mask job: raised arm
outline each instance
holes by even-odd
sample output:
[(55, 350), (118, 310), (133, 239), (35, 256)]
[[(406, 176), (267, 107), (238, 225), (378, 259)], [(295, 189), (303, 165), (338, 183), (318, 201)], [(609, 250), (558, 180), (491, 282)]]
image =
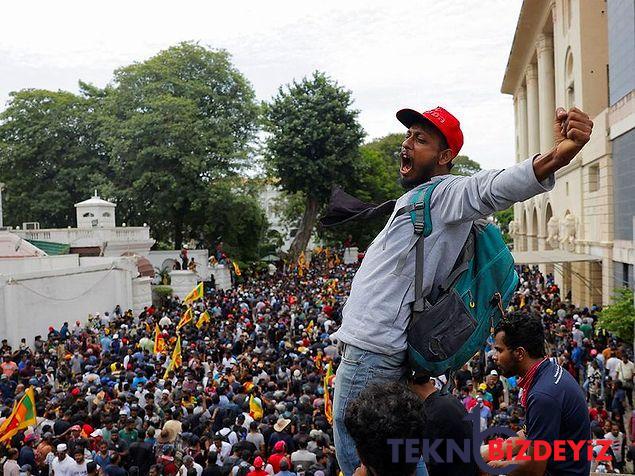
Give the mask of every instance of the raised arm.
[(460, 223), (488, 216), (494, 212), (508, 208), (516, 202), (521, 202), (541, 193), (551, 190), (555, 184), (554, 172), (569, 164), (590, 138), (593, 124), (586, 114), (575, 108), (567, 112), (560, 107), (556, 112), (554, 128), (555, 145), (551, 150), (544, 154), (536, 156), (506, 169), (481, 171), (470, 177), (457, 177), (446, 180), (433, 195), (432, 206), (445, 223)]

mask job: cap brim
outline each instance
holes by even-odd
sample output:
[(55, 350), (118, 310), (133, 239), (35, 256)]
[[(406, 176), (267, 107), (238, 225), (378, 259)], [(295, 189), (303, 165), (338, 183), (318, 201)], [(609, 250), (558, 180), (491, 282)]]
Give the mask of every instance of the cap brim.
[(397, 119), (407, 128), (411, 127), (414, 123), (421, 122), (425, 122), (430, 123), (430, 121), (426, 118), (419, 112), (412, 109), (400, 109), (396, 114)]

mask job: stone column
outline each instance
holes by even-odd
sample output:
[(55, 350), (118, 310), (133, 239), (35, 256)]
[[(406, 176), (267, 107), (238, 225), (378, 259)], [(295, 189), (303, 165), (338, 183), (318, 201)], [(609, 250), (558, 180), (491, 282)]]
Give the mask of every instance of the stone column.
[(518, 107), (518, 124), (519, 142), (518, 146), (520, 159), (521, 161), (525, 160), (529, 157), (528, 148), (528, 135), (527, 112), (527, 98), (525, 85), (521, 85), (516, 94)]
[(526, 74), (527, 96), (527, 111), (528, 133), (528, 155), (531, 156), (540, 152), (539, 117), (539, 98), (537, 77), (538, 77), (536, 65), (532, 63), (527, 67)]
[(537, 46), (538, 72), (539, 104), (540, 144), (540, 151), (545, 151), (550, 150), (553, 146), (554, 141), (553, 132), (553, 126), (555, 114), (555, 87), (554, 64), (554, 53), (553, 40), (551, 35), (542, 34), (538, 37)]

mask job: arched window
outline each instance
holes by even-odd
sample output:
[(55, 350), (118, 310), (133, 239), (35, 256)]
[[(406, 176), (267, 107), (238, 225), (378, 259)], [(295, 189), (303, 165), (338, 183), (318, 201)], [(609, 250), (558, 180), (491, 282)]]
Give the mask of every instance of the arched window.
[(111, 216), (112, 215), (108, 212), (104, 212), (102, 215), (102, 217), (103, 217), (107, 218)]
[(94, 217), (94, 214), (90, 212), (87, 212), (82, 215), (82, 216), (86, 218), (91, 217), (91, 218)]
[(565, 62), (565, 74), (566, 98), (566, 103), (567, 109), (574, 107), (575, 103), (575, 93), (574, 70), (574, 61), (572, 52), (570, 47), (567, 51)]

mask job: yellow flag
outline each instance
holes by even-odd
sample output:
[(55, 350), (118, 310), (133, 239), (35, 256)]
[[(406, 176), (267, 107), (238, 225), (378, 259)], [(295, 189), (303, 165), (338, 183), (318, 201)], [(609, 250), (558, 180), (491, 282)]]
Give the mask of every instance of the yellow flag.
[(314, 325), (314, 321), (312, 320), (311, 320), (306, 329), (306, 332), (309, 333), (313, 330)]
[(205, 323), (211, 322), (211, 318), (206, 310), (199, 316), (198, 322), (197, 320), (196, 327), (200, 330)]
[(180, 336), (178, 336), (176, 344), (171, 357), (170, 363), (164, 374), (164, 379), (168, 379), (168, 373), (178, 367), (182, 366), (181, 345), (181, 341)]
[(232, 263), (236, 276), (241, 276), (241, 271), (236, 261), (232, 261)]
[(203, 298), (204, 294), (203, 287), (203, 282), (201, 282), (187, 295), (183, 301), (186, 304), (190, 303), (199, 299)]
[(250, 408), (249, 414), (253, 419), (258, 421), (262, 419), (264, 414), (262, 406), (258, 399), (255, 398), (252, 393), (249, 400), (249, 410)]
[(324, 395), (325, 415), (327, 420), (329, 424), (333, 424), (333, 410), (332, 403), (330, 395), (329, 388), (332, 384), (334, 376), (332, 368), (332, 363), (328, 362), (327, 371), (325, 376), (323, 385), (324, 387)]
[(158, 324), (155, 324), (155, 330), (154, 347), (153, 351), (155, 354), (159, 353), (163, 351), (165, 347), (165, 343), (163, 338), (161, 336), (161, 332), (159, 327)]
[(298, 267), (307, 269), (307, 265), (305, 256), (304, 252), (301, 252), (298, 258)]
[(192, 309), (190, 306), (185, 312), (182, 316), (176, 328), (177, 331), (187, 324), (192, 321), (193, 317)]

